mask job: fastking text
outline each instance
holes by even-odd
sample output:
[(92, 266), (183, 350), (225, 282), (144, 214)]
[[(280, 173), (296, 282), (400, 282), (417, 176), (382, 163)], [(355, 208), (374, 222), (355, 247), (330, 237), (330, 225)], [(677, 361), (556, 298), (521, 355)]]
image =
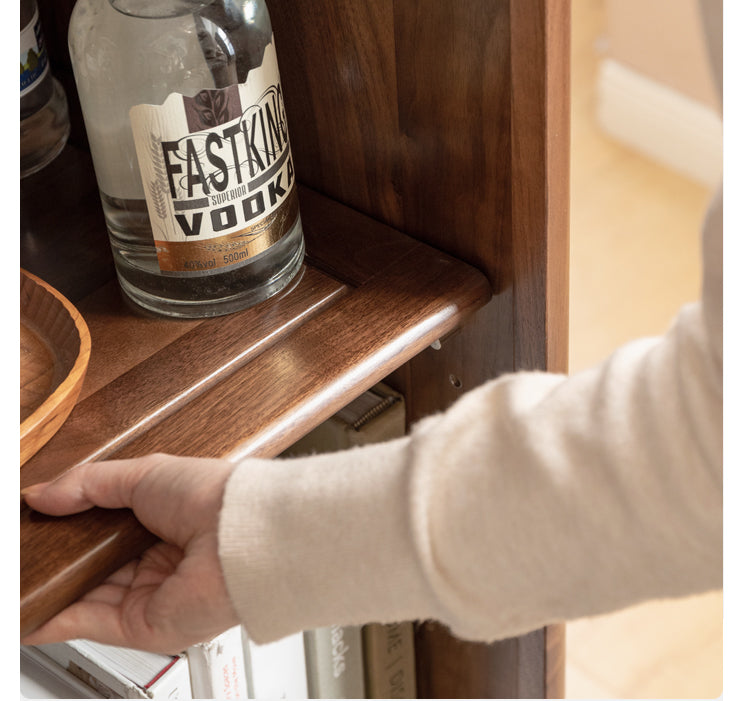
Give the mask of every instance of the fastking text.
[(262, 216), (284, 199), (294, 182), (294, 170), (288, 147), (288, 135), (282, 107), (273, 97), (222, 130), (208, 131), (176, 141), (164, 141), (161, 145), (170, 193), (175, 205), (175, 219), (186, 236), (228, 231)]
[(242, 224), (258, 219), (267, 211), (271, 210), (284, 199), (294, 183), (294, 174), (291, 156), (287, 155), (286, 161), (274, 177), (246, 197), (209, 210), (201, 210), (190, 212), (176, 212), (174, 216), (186, 236), (197, 236), (208, 231), (219, 233), (235, 229)]

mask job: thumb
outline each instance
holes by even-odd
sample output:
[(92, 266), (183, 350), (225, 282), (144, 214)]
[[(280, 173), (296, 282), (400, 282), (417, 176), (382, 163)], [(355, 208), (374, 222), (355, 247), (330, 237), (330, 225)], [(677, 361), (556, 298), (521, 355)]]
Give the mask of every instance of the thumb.
[(48, 515), (59, 516), (77, 513), (98, 506), (108, 508), (132, 507), (133, 492), (144, 473), (142, 460), (116, 460), (104, 462), (83, 464), (70, 469), (53, 481), (35, 484), (21, 491), (21, 495), (31, 508)]

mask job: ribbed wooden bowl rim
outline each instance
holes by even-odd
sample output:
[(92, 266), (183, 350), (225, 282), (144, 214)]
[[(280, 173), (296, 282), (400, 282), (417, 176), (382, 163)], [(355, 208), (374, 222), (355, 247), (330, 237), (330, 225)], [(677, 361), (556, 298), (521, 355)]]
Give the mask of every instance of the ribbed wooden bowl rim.
[(74, 324), (79, 338), (79, 347), (77, 356), (73, 365), (68, 373), (52, 392), (20, 425), (20, 438), (22, 446), (25, 441), (32, 441), (34, 432), (36, 428), (44, 425), (44, 420), (49, 416), (56, 413), (59, 407), (72, 392), (80, 392), (83, 377), (88, 365), (91, 348), (90, 332), (82, 316), (71, 302), (57, 290), (37, 276), (21, 268), (21, 285), (25, 277), (58, 301), (70, 317)]

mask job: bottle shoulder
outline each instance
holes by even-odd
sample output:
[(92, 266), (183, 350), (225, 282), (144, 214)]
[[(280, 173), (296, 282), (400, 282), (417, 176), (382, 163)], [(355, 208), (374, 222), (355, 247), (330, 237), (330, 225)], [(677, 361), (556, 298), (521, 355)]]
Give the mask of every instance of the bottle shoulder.
[(36, 11), (36, 2), (33, 0), (21, 0), (19, 9), (20, 23), (20, 29), (22, 30), (32, 22)]
[(135, 90), (142, 94), (142, 100), (154, 103), (161, 101), (174, 91), (190, 96), (201, 90), (245, 82), (249, 70), (260, 64), (265, 50), (272, 40), (270, 21), (264, 3), (257, 16), (237, 14), (242, 2), (227, 2), (220, 8), (214, 5), (198, 13), (164, 18), (147, 18), (127, 16), (113, 9), (107, 0), (78, 0), (70, 22), (68, 42), (76, 78), (80, 85), (82, 79), (101, 85), (97, 90), (124, 91)]

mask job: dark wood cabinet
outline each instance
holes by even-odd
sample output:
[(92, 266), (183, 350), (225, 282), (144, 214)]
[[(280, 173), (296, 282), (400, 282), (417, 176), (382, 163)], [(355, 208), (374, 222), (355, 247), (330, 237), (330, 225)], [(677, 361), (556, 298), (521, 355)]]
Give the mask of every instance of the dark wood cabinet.
[[(567, 370), (569, 91), (569, 0), (393, 0), (379, 4), (363, 0), (268, 0), (277, 46), (308, 252), (304, 268), (287, 290), (256, 307), (223, 318), (180, 322), (147, 316), (128, 308), (119, 295), (67, 51), (67, 24), (74, 0), (39, 0), (54, 71), (67, 90), (73, 124), (70, 142), (61, 156), (41, 172), (21, 182), (21, 264), (66, 294), (82, 313), (92, 333), (91, 365), (78, 403), (60, 432), (21, 469), (21, 487), (52, 477), (82, 460), (140, 455), (152, 451), (215, 456), (275, 455), (383, 377), (406, 396), (409, 422), (450, 405), (458, 396), (497, 374), (524, 369)], [(21, 628), (31, 630), (148, 545), (152, 539), (127, 512), (94, 511), (66, 519), (48, 519), (21, 506)], [(428, 621), (417, 628), (418, 690), (422, 697), (558, 697), (563, 694), (564, 628), (558, 625), (489, 646), (457, 640), (442, 626)]]

